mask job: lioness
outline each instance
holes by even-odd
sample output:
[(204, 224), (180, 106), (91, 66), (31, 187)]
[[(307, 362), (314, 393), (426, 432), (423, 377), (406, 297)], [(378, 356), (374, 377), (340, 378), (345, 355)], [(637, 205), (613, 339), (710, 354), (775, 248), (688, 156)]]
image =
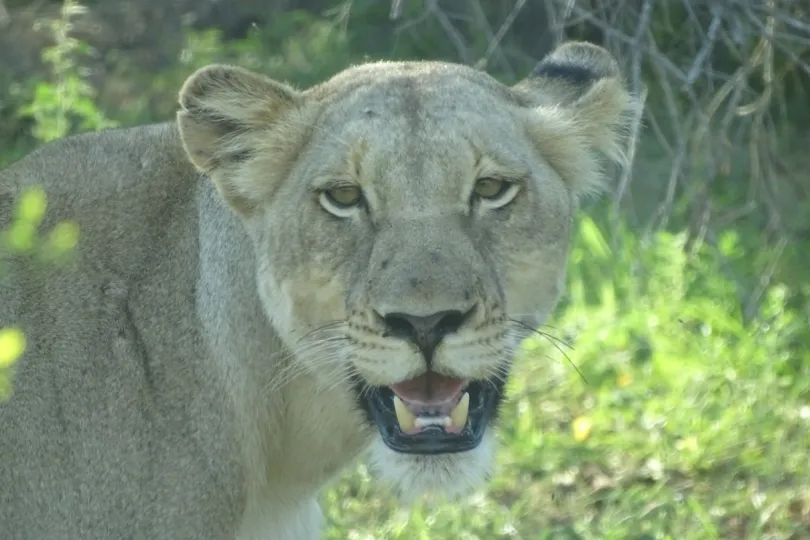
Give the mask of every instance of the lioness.
[(8, 224), (11, 204), (26, 186), (40, 185), (49, 197), (46, 227), (67, 218), (77, 221), (83, 236), (69, 264), (46, 268), (27, 257), (11, 260), (0, 293), (0, 326), (20, 325), (27, 333), (30, 346), (17, 366), (12, 399), (0, 406), (0, 539), (316, 539), (323, 523), (316, 501), (320, 488), (367, 448), (375, 469), (406, 498), (434, 490), (452, 496), (467, 493), (491, 473), (494, 449), (493, 426), (516, 348), (549, 314), (562, 290), (573, 215), (579, 195), (601, 186), (600, 155), (622, 163), (622, 134), (634, 104), (608, 51), (573, 41), (551, 52), (522, 83), (509, 87), (470, 67), (440, 62), (378, 62), (352, 67), (305, 92), (237, 67), (214, 65), (195, 72), (181, 88), (176, 122), (74, 136), (46, 145), (0, 173), (0, 226)]

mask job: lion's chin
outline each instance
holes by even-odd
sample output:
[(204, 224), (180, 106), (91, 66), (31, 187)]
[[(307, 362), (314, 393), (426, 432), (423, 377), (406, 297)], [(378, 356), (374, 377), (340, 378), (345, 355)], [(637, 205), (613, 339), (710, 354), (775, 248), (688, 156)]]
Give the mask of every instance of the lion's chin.
[(380, 436), (376, 436), (370, 448), (370, 465), (372, 470), (379, 479), (393, 487), (403, 502), (411, 502), (424, 495), (450, 500), (462, 498), (470, 495), (489, 480), (494, 470), (496, 443), (494, 435), (490, 432), (485, 434), (480, 444), (473, 449), (465, 452), (434, 455), (404, 454), (394, 451), (383, 442)]

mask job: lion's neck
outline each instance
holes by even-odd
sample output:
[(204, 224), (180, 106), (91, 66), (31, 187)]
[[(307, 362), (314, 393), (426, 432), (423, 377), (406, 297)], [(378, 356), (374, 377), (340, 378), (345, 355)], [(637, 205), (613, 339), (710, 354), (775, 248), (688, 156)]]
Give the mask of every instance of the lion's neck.
[[(265, 316), (256, 291), (252, 248), (241, 224), (220, 201), (210, 186), (203, 186), (199, 195), (200, 271), (197, 292), (198, 315), (211, 357), (225, 379), (231, 398), (236, 426), (241, 438), (248, 494), (268, 498), (278, 495), (285, 499), (296, 496), (292, 491), (301, 490), (300, 497), (311, 497), (324, 483), (352, 460), (368, 443), (369, 433), (358, 428), (362, 423), (350, 397), (336, 390), (319, 387), (310, 374), (302, 373), (293, 378), (284, 376), (282, 360), (288, 353)], [(285, 489), (283, 494), (273, 494), (278, 485)]]

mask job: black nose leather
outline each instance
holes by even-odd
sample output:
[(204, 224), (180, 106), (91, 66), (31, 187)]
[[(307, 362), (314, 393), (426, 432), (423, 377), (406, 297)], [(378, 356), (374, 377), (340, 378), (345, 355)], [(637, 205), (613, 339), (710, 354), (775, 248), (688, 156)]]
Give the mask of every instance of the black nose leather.
[(466, 312), (455, 310), (442, 311), (426, 316), (418, 316), (405, 313), (390, 313), (381, 317), (387, 327), (389, 336), (410, 340), (416, 344), (422, 352), (428, 362), (432, 360), (435, 349), (445, 336), (458, 330), (473, 312), (474, 307)]

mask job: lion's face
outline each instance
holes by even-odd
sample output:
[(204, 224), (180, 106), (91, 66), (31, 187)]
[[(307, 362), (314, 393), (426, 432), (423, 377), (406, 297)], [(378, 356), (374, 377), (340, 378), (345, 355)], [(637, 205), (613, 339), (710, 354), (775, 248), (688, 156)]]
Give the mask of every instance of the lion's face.
[(552, 311), (562, 289), (572, 220), (578, 194), (599, 182), (595, 150), (620, 159), (615, 132), (631, 100), (620, 85), (612, 58), (601, 49), (577, 43), (560, 49), (537, 67), (535, 76), (511, 89), (468, 67), (438, 63), (376, 63), (348, 69), (326, 83), (302, 93), (237, 68), (209, 67), (191, 77), (181, 93), (180, 127), (190, 158), (216, 181), (221, 194), (243, 218), (256, 247), (258, 291), (269, 317), (295, 355), (295, 367), (314, 373), (322, 386), (351, 392), (380, 437), (373, 451), (383, 473), (409, 492), (439, 486), (443, 491), (462, 492), (486, 475), (492, 463), (493, 425), (516, 348)]

